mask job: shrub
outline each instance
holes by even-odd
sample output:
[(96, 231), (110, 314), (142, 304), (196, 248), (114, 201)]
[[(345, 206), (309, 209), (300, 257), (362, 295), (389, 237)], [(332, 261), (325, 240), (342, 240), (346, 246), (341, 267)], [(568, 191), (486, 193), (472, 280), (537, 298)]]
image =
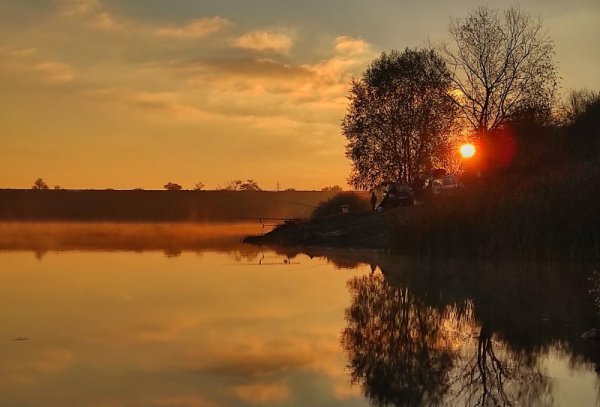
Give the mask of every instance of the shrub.
[(325, 201), (320, 203), (312, 213), (312, 218), (317, 219), (336, 214), (340, 214), (342, 212), (341, 207), (348, 204), (350, 212), (360, 212), (369, 210), (370, 206), (369, 201), (365, 198), (354, 192), (341, 192)]

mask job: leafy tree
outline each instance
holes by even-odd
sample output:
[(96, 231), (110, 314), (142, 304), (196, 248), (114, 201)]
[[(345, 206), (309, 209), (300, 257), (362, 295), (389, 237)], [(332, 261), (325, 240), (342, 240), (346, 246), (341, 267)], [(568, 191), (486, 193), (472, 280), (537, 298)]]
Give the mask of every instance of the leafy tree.
[(545, 32), (540, 19), (535, 19), (518, 8), (511, 8), (500, 14), (495, 10), (483, 6), (474, 10), (465, 18), (452, 19), (450, 26), (451, 45), (444, 45), (443, 51), (447, 64), (452, 73), (453, 96), (462, 116), (480, 136), (493, 133), (500, 129), (515, 115), (522, 111), (542, 111), (550, 109), (553, 105), (557, 84), (556, 66), (553, 60), (554, 52), (554, 45)]
[(164, 185), (164, 189), (168, 191), (178, 191), (182, 190), (182, 186), (179, 184), (171, 182), (168, 182), (168, 183)]
[(41, 178), (38, 178), (34, 183), (32, 187), (32, 189), (37, 190), (48, 190), (49, 188), (49, 187), (45, 181)]
[(199, 191), (203, 190), (205, 186), (206, 185), (202, 182), (197, 182), (194, 187), (194, 190)]
[(232, 191), (260, 191), (261, 189), (256, 181), (249, 179), (245, 181), (239, 180), (233, 180), (229, 182), (225, 188), (225, 190)]
[(357, 188), (372, 188), (385, 181), (392, 180), (410, 184), (417, 175), (445, 158), (449, 150), (449, 137), (455, 124), (456, 108), (449, 94), (451, 77), (443, 61), (434, 50), (425, 49), (417, 50), (406, 49), (402, 52), (395, 51), (385, 52), (371, 63), (360, 79), (353, 80), (349, 97), (350, 104), (342, 123), (342, 132), (347, 139), (346, 156), (352, 160), (352, 171), (348, 183)]

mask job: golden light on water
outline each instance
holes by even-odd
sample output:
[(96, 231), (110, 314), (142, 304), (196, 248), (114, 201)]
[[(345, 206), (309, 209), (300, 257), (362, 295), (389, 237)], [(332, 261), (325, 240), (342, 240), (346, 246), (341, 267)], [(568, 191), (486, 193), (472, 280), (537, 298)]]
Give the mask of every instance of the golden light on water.
[(474, 145), (469, 143), (467, 143), (460, 146), (460, 154), (461, 154), (463, 158), (470, 158), (474, 156), (476, 152), (476, 149)]

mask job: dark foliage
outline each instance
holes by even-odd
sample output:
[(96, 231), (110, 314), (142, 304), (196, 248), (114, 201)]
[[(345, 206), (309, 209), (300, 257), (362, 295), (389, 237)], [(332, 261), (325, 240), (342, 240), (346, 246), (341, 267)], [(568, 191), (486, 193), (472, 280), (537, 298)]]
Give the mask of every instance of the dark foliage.
[(353, 168), (348, 182), (358, 188), (372, 188), (385, 181), (391, 180), (410, 184), (418, 174), (444, 158), (449, 150), (448, 140), (454, 124), (456, 109), (449, 95), (450, 75), (442, 59), (432, 50), (406, 50), (402, 52), (394, 51), (383, 53), (369, 65), (361, 78), (353, 81), (349, 97), (350, 104), (342, 123), (342, 132), (347, 139), (346, 156), (352, 160)]
[(395, 248), (403, 252), (416, 254), (505, 257), (512, 258), (539, 258), (600, 259), (600, 214), (597, 210), (597, 204), (600, 200), (600, 190), (593, 186), (600, 185), (600, 166), (590, 163), (581, 165), (567, 166), (543, 173), (503, 172), (490, 176), (477, 185), (471, 185), (451, 200), (442, 200), (406, 211), (399, 217), (392, 240)]
[(368, 211), (370, 207), (369, 202), (366, 198), (353, 192), (342, 192), (319, 204), (312, 214), (312, 218), (315, 219), (322, 218), (328, 216), (342, 213), (341, 207), (348, 204), (350, 212), (361, 212)]
[(575, 111), (572, 120), (567, 130), (569, 144), (573, 153), (577, 158), (590, 159), (596, 159), (600, 158), (600, 94), (596, 94), (589, 99), (583, 102), (579, 109)]

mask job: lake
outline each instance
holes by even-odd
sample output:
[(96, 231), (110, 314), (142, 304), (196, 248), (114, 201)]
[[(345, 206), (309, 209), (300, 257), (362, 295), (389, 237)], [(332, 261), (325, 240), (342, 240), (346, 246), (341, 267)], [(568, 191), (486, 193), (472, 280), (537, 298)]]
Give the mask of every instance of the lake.
[(447, 259), (413, 259), (371, 251), (269, 249), (239, 244), (240, 235), (260, 232), (260, 225), (128, 224), (0, 224), (0, 406), (252, 406), (487, 405), (599, 406), (600, 344), (581, 339), (582, 332), (599, 325), (600, 277), (592, 266)]

